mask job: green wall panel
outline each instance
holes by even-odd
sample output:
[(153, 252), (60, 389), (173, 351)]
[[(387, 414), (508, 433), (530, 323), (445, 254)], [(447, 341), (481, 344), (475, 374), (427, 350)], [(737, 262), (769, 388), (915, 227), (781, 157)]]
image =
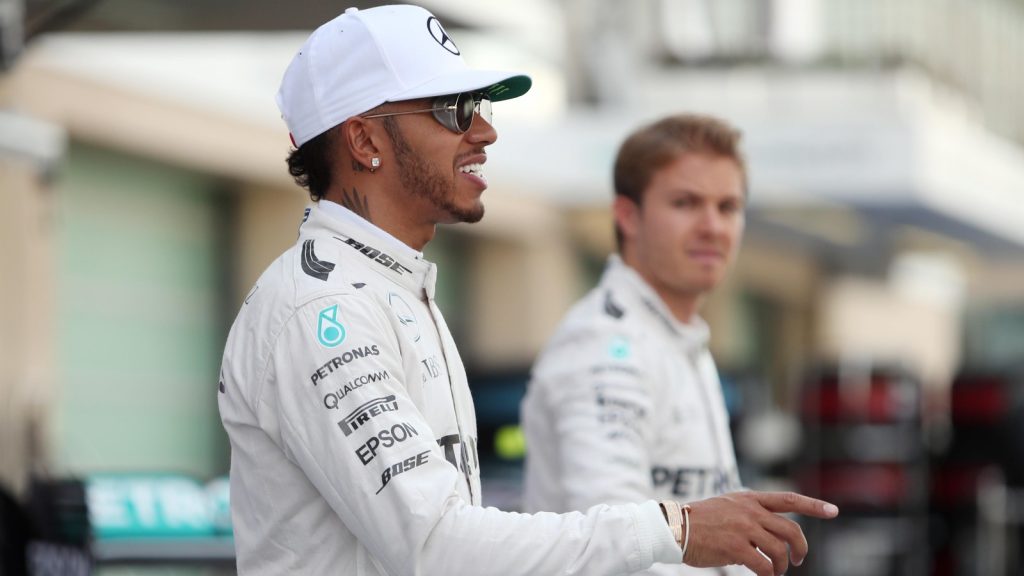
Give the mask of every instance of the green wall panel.
[(171, 470), (207, 477), (226, 470), (224, 439), (215, 407), (217, 375), (225, 328), (221, 305), (225, 289), (222, 269), (224, 250), (219, 219), (226, 201), (210, 179), (151, 162), (90, 147), (74, 145), (57, 182), (58, 389), (56, 411), (57, 458), (62, 469), (78, 473), (112, 470)]

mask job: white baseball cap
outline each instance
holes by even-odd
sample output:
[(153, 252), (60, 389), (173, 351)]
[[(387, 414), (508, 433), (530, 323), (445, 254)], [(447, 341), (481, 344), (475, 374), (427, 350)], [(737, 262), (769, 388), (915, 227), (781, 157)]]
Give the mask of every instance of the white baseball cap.
[(277, 103), (297, 147), (350, 118), (385, 103), (473, 91), (486, 91), (493, 102), (520, 96), (529, 90), (532, 82), (527, 75), (510, 72), (469, 69), (460, 51), (437, 19), (425, 9), (409, 5), (388, 5), (362, 10), (350, 8), (312, 33), (287, 68), (277, 95)]

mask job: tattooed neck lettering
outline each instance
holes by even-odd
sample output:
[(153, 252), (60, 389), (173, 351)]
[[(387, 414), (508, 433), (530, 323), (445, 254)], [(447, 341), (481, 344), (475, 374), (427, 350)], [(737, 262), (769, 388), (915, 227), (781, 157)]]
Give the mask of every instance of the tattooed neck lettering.
[(354, 187), (350, 190), (342, 187), (341, 205), (368, 221), (372, 222), (367, 196), (361, 194)]

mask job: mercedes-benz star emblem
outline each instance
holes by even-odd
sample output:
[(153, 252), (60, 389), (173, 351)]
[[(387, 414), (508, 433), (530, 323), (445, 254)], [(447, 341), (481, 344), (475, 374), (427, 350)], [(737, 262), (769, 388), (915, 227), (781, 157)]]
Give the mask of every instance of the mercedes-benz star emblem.
[(455, 55), (462, 55), (450, 36), (446, 32), (440, 22), (433, 15), (427, 19), (427, 27), (430, 34), (438, 44), (446, 50)]

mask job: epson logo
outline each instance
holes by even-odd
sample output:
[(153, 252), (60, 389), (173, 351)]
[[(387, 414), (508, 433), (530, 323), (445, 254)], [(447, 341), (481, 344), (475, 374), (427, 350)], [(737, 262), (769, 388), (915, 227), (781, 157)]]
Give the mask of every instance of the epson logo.
[(337, 423), (347, 438), (354, 431), (371, 419), (383, 413), (397, 410), (398, 406), (396, 398), (393, 394), (386, 397), (374, 399), (356, 408), (353, 412)]
[(334, 237), (350, 246), (377, 263), (401, 275), (406, 272), (411, 272), (411, 270), (395, 260), (393, 257), (377, 249), (350, 238), (343, 239)]
[(373, 460), (376, 456), (379, 448), (389, 448), (414, 436), (418, 436), (418, 432), (410, 425), (405, 422), (393, 425), (390, 429), (383, 429), (356, 450), (356, 454), (364, 466)]

